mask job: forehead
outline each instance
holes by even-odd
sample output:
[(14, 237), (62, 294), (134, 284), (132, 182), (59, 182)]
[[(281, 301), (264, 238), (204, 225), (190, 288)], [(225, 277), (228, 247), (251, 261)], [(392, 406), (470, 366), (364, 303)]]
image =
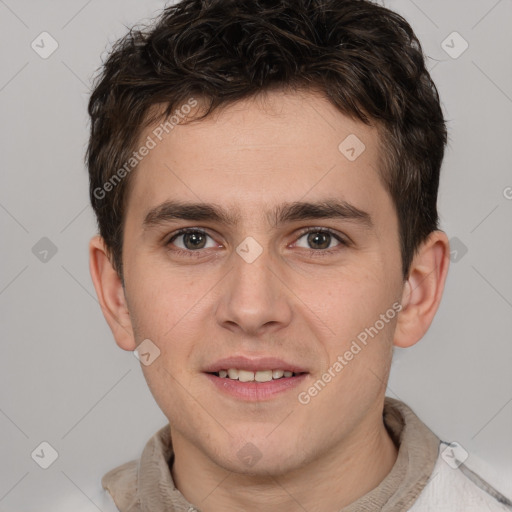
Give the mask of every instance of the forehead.
[(127, 216), (137, 216), (139, 224), (148, 210), (170, 199), (231, 205), (239, 217), (245, 211), (250, 217), (262, 212), (262, 206), (307, 199), (324, 199), (327, 194), (347, 200), (365, 203), (371, 195), (378, 204), (378, 194), (387, 195), (381, 182), (380, 139), (377, 129), (345, 116), (319, 93), (302, 91), (292, 93), (274, 92), (229, 104), (214, 111), (203, 119), (176, 125), (162, 133), (160, 122), (148, 127), (142, 134), (140, 141), (153, 140), (154, 146), (140, 162), (132, 177)]

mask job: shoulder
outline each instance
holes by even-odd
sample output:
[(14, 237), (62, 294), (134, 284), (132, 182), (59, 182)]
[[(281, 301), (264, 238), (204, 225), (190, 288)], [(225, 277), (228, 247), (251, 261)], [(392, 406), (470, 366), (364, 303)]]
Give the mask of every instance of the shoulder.
[(512, 501), (500, 493), (482, 478), (466, 466), (458, 461), (454, 464), (450, 464), (442, 454), (451, 448), (449, 443), (441, 442), (438, 458), (428, 482), (409, 512), (421, 512), (434, 510), (441, 512), (512, 512)]
[[(138, 460), (133, 460), (113, 469), (104, 475), (101, 481), (104, 491), (102, 498), (105, 503), (105, 509), (101, 508), (105, 512), (116, 512), (119, 510), (137, 510), (137, 490)], [(107, 508), (109, 506), (112, 508)]]
[(100, 493), (94, 503), (99, 507), (102, 512), (119, 512), (119, 510), (110, 494), (107, 490), (102, 489), (102, 492)]

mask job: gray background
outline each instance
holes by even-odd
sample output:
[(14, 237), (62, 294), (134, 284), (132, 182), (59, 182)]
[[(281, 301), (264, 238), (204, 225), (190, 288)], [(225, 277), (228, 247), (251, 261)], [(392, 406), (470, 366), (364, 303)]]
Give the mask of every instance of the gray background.
[[(147, 439), (167, 421), (149, 394), (136, 357), (117, 348), (97, 302), (88, 269), (88, 242), (96, 227), (88, 201), (88, 181), (83, 159), (89, 129), (86, 111), (90, 81), (106, 48), (132, 24), (151, 17), (165, 4), (161, 1), (81, 0), (0, 0), (0, 33), (3, 65), (0, 70), (0, 101), (2, 128), (0, 214), (2, 263), (0, 267), (0, 299), (2, 347), (0, 366), (0, 511), (100, 511), (100, 478), (107, 470), (138, 456)], [(457, 239), (443, 302), (429, 333), (416, 347), (396, 352), (388, 394), (406, 401), (442, 440), (459, 442), (470, 454), (467, 464), (512, 497), (512, 187), (511, 157), (512, 75), (512, 1), (388, 0), (384, 4), (407, 17), (422, 42), (449, 121), (450, 142), (443, 168), (439, 204), (443, 230)], [(47, 470), (40, 468), (30, 455), (45, 440), (60, 454)], [(458, 58), (450, 57), (441, 44), (456, 30), (470, 45)], [(45, 60), (30, 46), (46, 30), (60, 46)], [(462, 50), (462, 41), (451, 36), (447, 41), (452, 53)], [(50, 239), (58, 252), (50, 251), (44, 237)]]

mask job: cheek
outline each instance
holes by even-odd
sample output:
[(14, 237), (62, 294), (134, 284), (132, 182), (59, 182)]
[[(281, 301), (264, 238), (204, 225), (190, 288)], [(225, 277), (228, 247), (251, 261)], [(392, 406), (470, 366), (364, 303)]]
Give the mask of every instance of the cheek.
[(325, 321), (337, 335), (338, 339), (355, 336), (359, 332), (372, 325), (390, 308), (398, 296), (395, 284), (388, 282), (381, 268), (370, 271), (353, 267), (345, 270), (338, 270), (336, 274), (327, 279), (323, 291), (317, 290), (310, 294), (310, 300), (315, 303)]
[(329, 357), (317, 378), (332, 382), (317, 403), (342, 412), (352, 407), (354, 403), (368, 404), (385, 390), (385, 384), (391, 363), (393, 334), (396, 323), (398, 302), (391, 283), (383, 283), (383, 275), (379, 273), (357, 274), (355, 271), (331, 285), (324, 298), (323, 318), (335, 334), (326, 336), (322, 342)]
[(199, 298), (206, 293), (209, 287), (207, 283), (202, 280), (193, 280), (181, 272), (172, 272), (167, 268), (161, 268), (158, 264), (136, 266), (130, 280), (129, 297), (130, 313), (134, 312), (132, 318), (136, 320), (138, 331), (141, 336), (165, 341), (176, 327), (183, 322), (187, 322), (189, 316), (194, 314)]
[(209, 280), (197, 279), (191, 280), (190, 276), (180, 272), (169, 272), (154, 265), (151, 269), (147, 269), (144, 278), (137, 279), (131, 290), (134, 299), (131, 303), (132, 321), (138, 342), (149, 338), (158, 348), (159, 356), (151, 366), (142, 366), (146, 380), (157, 402), (163, 407), (162, 399), (167, 402), (176, 400), (179, 393), (169, 393), (169, 389), (188, 389), (194, 376), (194, 369), (191, 364), (199, 342), (205, 338), (205, 317), (211, 316), (210, 300), (208, 300), (208, 292), (213, 287)]
[(324, 339), (324, 346), (328, 356), (324, 371), (336, 375), (328, 392), (324, 394), (321, 400), (343, 410), (353, 400), (364, 400), (374, 397), (383, 391), (382, 384), (386, 382), (392, 355), (392, 346), (393, 334), (396, 323), (397, 313), (393, 306), (397, 305), (393, 282), (382, 282), (385, 277), (381, 272), (358, 272), (354, 270), (342, 276), (330, 285), (324, 297), (322, 316), (334, 333)]
[(138, 283), (136, 303), (133, 304), (137, 326), (138, 341), (149, 338), (158, 348), (159, 355), (150, 366), (140, 365), (147, 383), (156, 401), (165, 412), (190, 408), (190, 404), (183, 403), (184, 390), (189, 389), (193, 378), (193, 371), (190, 365), (191, 356), (202, 331), (203, 322), (199, 319), (201, 307), (205, 305), (197, 300), (202, 296), (200, 287), (188, 286), (178, 278), (162, 278), (158, 279), (147, 279)]

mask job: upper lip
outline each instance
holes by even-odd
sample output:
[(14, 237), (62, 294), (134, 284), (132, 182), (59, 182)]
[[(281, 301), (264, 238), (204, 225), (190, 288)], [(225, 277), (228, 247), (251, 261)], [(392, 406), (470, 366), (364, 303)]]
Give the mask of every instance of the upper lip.
[(307, 373), (306, 369), (294, 363), (291, 363), (279, 358), (273, 357), (267, 357), (249, 358), (245, 356), (234, 356), (220, 359), (206, 366), (203, 371), (209, 373), (217, 372), (221, 370), (238, 369), (250, 371), (279, 370), (290, 371), (294, 373)]

